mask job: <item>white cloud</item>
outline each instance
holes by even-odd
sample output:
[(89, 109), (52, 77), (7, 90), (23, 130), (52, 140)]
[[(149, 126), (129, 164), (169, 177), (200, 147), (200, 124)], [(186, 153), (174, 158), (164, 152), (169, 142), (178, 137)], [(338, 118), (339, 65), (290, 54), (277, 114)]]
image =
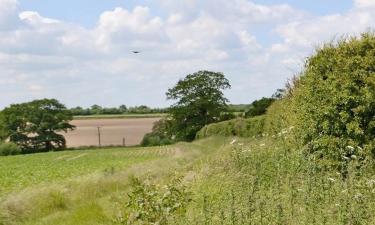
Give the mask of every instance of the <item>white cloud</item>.
[(17, 13), (18, 4), (17, 0), (0, 0), (0, 31), (4, 30), (8, 30), (12, 28), (17, 25), (17, 17), (16, 19)]
[[(204, 69), (224, 72), (232, 82), (233, 90), (228, 92), (229, 98), (234, 102), (249, 102), (255, 98), (269, 95), (276, 89), (282, 87), (286, 79), (298, 71), (304, 58), (311, 53), (315, 45), (331, 40), (335, 35), (339, 36), (348, 33), (356, 34), (375, 24), (375, 10), (372, 6), (373, 1), (357, 0), (354, 8), (345, 13), (320, 16), (314, 16), (285, 4), (273, 5), (265, 5), (246, 0), (210, 0), (157, 0), (162, 6), (163, 16), (158, 16), (152, 7), (138, 6), (133, 9), (116, 8), (102, 13), (99, 18), (95, 27), (89, 28), (52, 18), (47, 18), (35, 11), (19, 12), (17, 0), (0, 0), (0, 92), (5, 94), (0, 95), (0, 107), (16, 101), (26, 101), (30, 92), (36, 97), (55, 97), (70, 105), (110, 104), (114, 105), (123, 103), (133, 105), (137, 104), (166, 105), (164, 92), (180, 78), (189, 73)], [(133, 54), (132, 50), (140, 50), (141, 54)]]
[(373, 0), (354, 0), (355, 6), (359, 8), (362, 8), (375, 7), (375, 1)]

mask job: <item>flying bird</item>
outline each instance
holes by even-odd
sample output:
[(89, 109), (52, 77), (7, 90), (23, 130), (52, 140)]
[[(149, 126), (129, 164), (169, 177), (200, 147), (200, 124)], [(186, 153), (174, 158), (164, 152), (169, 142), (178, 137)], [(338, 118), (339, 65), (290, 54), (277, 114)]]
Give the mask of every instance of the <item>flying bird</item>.
[(135, 54), (136, 54), (140, 53), (140, 51), (131, 51)]

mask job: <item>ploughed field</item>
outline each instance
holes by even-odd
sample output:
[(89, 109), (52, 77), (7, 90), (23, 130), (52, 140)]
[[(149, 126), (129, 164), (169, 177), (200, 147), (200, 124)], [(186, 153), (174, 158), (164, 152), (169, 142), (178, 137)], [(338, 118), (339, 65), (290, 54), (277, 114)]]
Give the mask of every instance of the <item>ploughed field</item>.
[(100, 140), (102, 146), (119, 145), (123, 145), (123, 139), (125, 138), (125, 146), (139, 145), (144, 135), (152, 130), (153, 123), (161, 119), (159, 118), (125, 118), (123, 119), (77, 119), (72, 121), (71, 124), (75, 125), (76, 129), (67, 133), (61, 133), (65, 136), (67, 143), (67, 147), (92, 146), (99, 146), (98, 126), (100, 130)]

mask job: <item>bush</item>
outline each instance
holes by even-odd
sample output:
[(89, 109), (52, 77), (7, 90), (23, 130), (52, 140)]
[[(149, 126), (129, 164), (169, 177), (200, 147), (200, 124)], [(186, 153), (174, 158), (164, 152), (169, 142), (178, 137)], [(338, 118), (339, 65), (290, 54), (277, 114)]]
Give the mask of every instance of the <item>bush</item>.
[(267, 98), (263, 97), (262, 99), (253, 101), (250, 106), (250, 108), (246, 111), (245, 116), (248, 117), (252, 117), (262, 115), (266, 113), (267, 109), (275, 100), (274, 98)]
[(264, 116), (252, 117), (254, 118), (246, 119), (240, 118), (222, 122), (211, 124), (204, 127), (198, 132), (196, 138), (199, 139), (212, 136), (232, 136), (249, 137), (258, 136), (262, 134), (264, 125), (265, 118)]
[(174, 143), (173, 132), (173, 124), (171, 120), (167, 118), (166, 119), (162, 119), (154, 123), (152, 130), (152, 132), (146, 134), (143, 138), (142, 143), (141, 141), (141, 146), (155, 146), (166, 145)]
[(341, 39), (337, 44), (327, 44), (317, 51), (317, 53), (308, 59), (305, 66), (305, 70), (300, 78), (299, 84), (295, 91), (293, 102), (297, 118), (298, 133), (307, 154), (313, 154), (314, 158), (325, 158), (342, 162), (354, 157), (364, 158), (369, 155), (375, 156), (375, 35), (371, 33), (366, 33), (358, 38)]
[(169, 222), (169, 221), (179, 217), (185, 215), (188, 204), (192, 201), (191, 197), (191, 193), (187, 191), (187, 189), (182, 183), (180, 179), (175, 179), (169, 184), (163, 187), (158, 186), (147, 181), (143, 182), (136, 178), (132, 178), (132, 183), (133, 191), (129, 194), (129, 198), (124, 211), (117, 220), (123, 224), (174, 224)]
[(16, 144), (9, 142), (7, 143), (0, 143), (0, 156), (16, 155), (21, 154), (21, 149)]

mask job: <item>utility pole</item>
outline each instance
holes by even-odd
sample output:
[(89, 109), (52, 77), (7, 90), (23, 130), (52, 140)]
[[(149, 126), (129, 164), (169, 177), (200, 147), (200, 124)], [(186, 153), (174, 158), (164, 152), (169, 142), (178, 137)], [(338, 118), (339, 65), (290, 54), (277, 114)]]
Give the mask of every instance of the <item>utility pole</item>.
[(98, 140), (99, 148), (101, 148), (101, 137), (100, 128), (102, 127), (98, 126), (97, 128), (98, 132)]

